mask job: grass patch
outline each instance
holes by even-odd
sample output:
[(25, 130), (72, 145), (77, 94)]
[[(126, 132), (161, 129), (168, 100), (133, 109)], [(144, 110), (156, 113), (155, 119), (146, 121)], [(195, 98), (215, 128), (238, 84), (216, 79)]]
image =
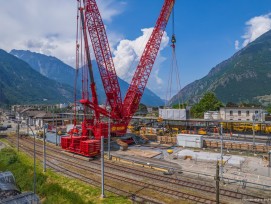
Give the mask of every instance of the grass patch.
[[(36, 176), (37, 182), (36, 187), (36, 191), (40, 198), (43, 204), (48, 204), (55, 203), (62, 204), (83, 204), (100, 203), (113, 204), (117, 203), (122, 204), (131, 203), (131, 201), (123, 197), (112, 194), (113, 193), (106, 192), (106, 198), (102, 200), (100, 198), (101, 192), (99, 188), (93, 187), (75, 179), (68, 178), (60, 174), (54, 172), (48, 169), (46, 173), (43, 173), (41, 164), (37, 159), (36, 166)], [(21, 191), (33, 191), (33, 159), (23, 153), (18, 152), (11, 148), (5, 148), (0, 151), (0, 171), (11, 171), (15, 177), (17, 185)]]

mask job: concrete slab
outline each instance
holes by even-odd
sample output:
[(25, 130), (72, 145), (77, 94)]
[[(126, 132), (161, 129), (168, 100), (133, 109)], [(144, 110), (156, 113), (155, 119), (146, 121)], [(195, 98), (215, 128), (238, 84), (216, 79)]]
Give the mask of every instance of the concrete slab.
[[(210, 161), (215, 161), (220, 160), (220, 153), (204, 152), (198, 151), (196, 152), (191, 150), (185, 149), (186, 150), (182, 150), (177, 153), (178, 158), (183, 158), (188, 156), (193, 158), (192, 159)], [(223, 159), (225, 162), (232, 165), (236, 165), (240, 166), (245, 160), (246, 159), (240, 156), (236, 156), (234, 155), (226, 156), (224, 154)]]
[(116, 153), (120, 154), (121, 155), (137, 156), (143, 157), (150, 158), (154, 157), (162, 153), (160, 152), (155, 151), (144, 149), (145, 150), (141, 149), (129, 149), (126, 151), (117, 151)]

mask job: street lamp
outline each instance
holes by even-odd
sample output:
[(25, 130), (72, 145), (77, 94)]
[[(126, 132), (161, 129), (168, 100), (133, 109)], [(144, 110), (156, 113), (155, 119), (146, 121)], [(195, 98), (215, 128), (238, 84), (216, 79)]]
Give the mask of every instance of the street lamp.
[(111, 129), (110, 124), (111, 120), (110, 122), (110, 116), (111, 112), (109, 111), (111, 111), (109, 108), (108, 126), (108, 159), (111, 160), (110, 151), (110, 145), (111, 147), (110, 143), (110, 139), (112, 138), (110, 138), (111, 134)]
[(48, 125), (47, 124), (43, 124), (44, 128), (43, 133), (43, 172), (46, 172), (46, 128), (48, 128)]
[(104, 136), (101, 136), (101, 192), (102, 190), (101, 194), (101, 198), (105, 198), (104, 189)]
[(29, 125), (28, 123), (27, 126), (28, 127), (29, 127), (33, 135), (34, 141), (34, 151), (33, 149), (34, 153), (34, 172), (33, 185), (33, 190), (35, 195), (36, 193), (36, 137), (32, 129)]

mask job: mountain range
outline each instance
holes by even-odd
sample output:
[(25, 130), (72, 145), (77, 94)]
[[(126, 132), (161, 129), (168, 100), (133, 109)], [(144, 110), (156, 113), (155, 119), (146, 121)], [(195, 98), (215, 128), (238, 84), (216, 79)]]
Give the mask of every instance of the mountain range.
[(23, 104), (28, 103), (32, 104), (37, 103), (52, 103), (73, 101), (74, 92), (72, 87), (68, 86), (56, 81), (49, 79), (33, 69), (30, 65), (5, 51), (0, 49), (0, 105)]
[(220, 101), (221, 100), (225, 104), (229, 102), (238, 103), (242, 102), (249, 103), (258, 103), (266, 105), (271, 103), (271, 84), (270, 86), (271, 78), (271, 31), (269, 31), (264, 34), (233, 55), (233, 56), (214, 67), (206, 76), (187, 85), (181, 90), (170, 100), (170, 104), (178, 103), (178, 101), (185, 101), (189, 104), (192, 104), (196, 102), (208, 91), (214, 92)]
[[(178, 103), (178, 101), (184, 101), (190, 104), (196, 103), (207, 91), (214, 92), (218, 98), (225, 104), (229, 102), (238, 103), (242, 102), (249, 103), (260, 103), (264, 105), (271, 103), (271, 87), (270, 83), (271, 77), (271, 30), (264, 34), (233, 55), (233, 56), (214, 67), (206, 76), (187, 85), (181, 90), (170, 100), (170, 104)], [(73, 89), (75, 72), (73, 68), (54, 57), (23, 50), (12, 50), (9, 54), (0, 49), (0, 104), (7, 103), (9, 104), (29, 102), (30, 98), (35, 102), (39, 102), (45, 99), (50, 101), (65, 101), (69, 100), (73, 101)], [(156, 106), (164, 104), (163, 100), (146, 88), (141, 102), (147, 105)], [(93, 61), (93, 68), (99, 100), (103, 104), (105, 101), (105, 94), (97, 66), (95, 61)], [(123, 98), (129, 86), (129, 84), (122, 79), (118, 78), (122, 94)], [(80, 88), (81, 74), (79, 74), (77, 87)]]
[[(74, 87), (75, 75), (75, 69), (68, 65), (63, 62), (55, 57), (24, 50), (13, 50), (9, 53), (15, 56), (29, 64), (32, 68), (44, 76), (67, 85)], [(103, 86), (100, 75), (98, 69), (96, 61), (92, 61), (94, 75), (97, 91), (98, 98), (100, 103), (105, 103), (106, 98)], [(164, 101), (159, 97), (147, 88), (146, 88), (140, 103), (151, 106), (156, 106), (163, 105)], [(129, 86), (127, 82), (123, 80), (118, 77), (118, 79), (122, 95), (124, 97)], [(82, 68), (79, 71), (77, 82), (77, 87), (81, 90), (82, 73), (81, 75)]]

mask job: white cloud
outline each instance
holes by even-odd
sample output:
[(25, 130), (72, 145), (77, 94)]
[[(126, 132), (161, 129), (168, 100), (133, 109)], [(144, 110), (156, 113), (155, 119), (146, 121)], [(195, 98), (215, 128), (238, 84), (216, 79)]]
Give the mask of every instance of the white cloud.
[(271, 29), (271, 13), (267, 13), (269, 14), (254, 17), (250, 19), (250, 20), (246, 22), (247, 28), (246, 27), (246, 32), (242, 37), (244, 40), (242, 44), (243, 48), (244, 47), (256, 39), (263, 34)]
[[(2, 1), (0, 8), (0, 26), (1, 30), (0, 35), (0, 48), (9, 51), (13, 49), (18, 49), (29, 50), (43, 54), (55, 56), (71, 66), (75, 67), (75, 45), (77, 1), (75, 0), (70, 1), (64, 0), (27, 0), (23, 1), (19, 0), (13, 0), (11, 1)], [(120, 77), (128, 81), (130, 80), (138, 63), (146, 43), (152, 31), (152, 28), (142, 29), (143, 35), (133, 40), (125, 40), (122, 34), (120, 34), (111, 29), (107, 31), (110, 46), (115, 56), (114, 59), (117, 71)], [(105, 24), (110, 24), (113, 18), (123, 12), (126, 6), (126, 0), (99, 0), (97, 3)], [(159, 52), (150, 78), (148, 84), (153, 85), (157, 85), (151, 90), (158, 92), (163, 83), (162, 79), (159, 76), (160, 65), (165, 59)], [(161, 50), (165, 48), (169, 40), (168, 36), (165, 34), (162, 39)], [(115, 51), (112, 49), (117, 46)]]
[(121, 13), (126, 5), (126, 2), (124, 1), (118, 0), (120, 1), (112, 0), (104, 0), (102, 1), (97, 1), (97, 2), (101, 15), (103, 19), (109, 21), (109, 22), (112, 21), (112, 17), (113, 17)]
[[(74, 66), (75, 50), (75, 45), (77, 1), (75, 0), (71, 1), (63, 0), (27, 0), (23, 1), (19, 0), (13, 0), (11, 1), (2, 1), (0, 8), (0, 25), (1, 29), (0, 36), (0, 48), (9, 51), (12, 49), (28, 49), (32, 51), (54, 56), (73, 66)], [(113, 17), (123, 12), (125, 5), (125, 1), (111, 0), (105, 0), (101, 1), (97, 1), (101, 14), (105, 23), (110, 23)], [(114, 39), (119, 34), (112, 32), (108, 35), (110, 39)], [(112, 41), (110, 41), (111, 46), (117, 43)], [(111, 34), (115, 37), (110, 38)]]
[(237, 40), (235, 40), (235, 49), (238, 50), (239, 48), (239, 41)]
[[(133, 40), (129, 40), (125, 39), (121, 40), (117, 47), (114, 51), (114, 62), (117, 74), (120, 77), (129, 83), (134, 73), (135, 69), (139, 61), (143, 51), (150, 36), (152, 32), (153, 28), (145, 28), (141, 30), (143, 35)], [(159, 89), (163, 83), (162, 79), (158, 76), (159, 74), (159, 69), (161, 64), (165, 59), (160, 53), (161, 49), (162, 50), (168, 45), (169, 39), (166, 32), (163, 36), (159, 52), (154, 65), (153, 70), (148, 83), (152, 85), (152, 90), (155, 91), (155, 89), (159, 90)]]

